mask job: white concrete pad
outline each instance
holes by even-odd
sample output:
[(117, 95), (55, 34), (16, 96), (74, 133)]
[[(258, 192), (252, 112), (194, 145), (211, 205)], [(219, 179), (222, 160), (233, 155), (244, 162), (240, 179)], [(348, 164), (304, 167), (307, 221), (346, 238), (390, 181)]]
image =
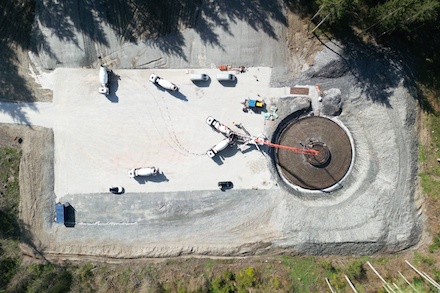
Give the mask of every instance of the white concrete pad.
[[(223, 139), (223, 135), (213, 130), (205, 121), (208, 116), (212, 116), (237, 131), (232, 122), (241, 123), (253, 136), (263, 132), (265, 120), (262, 114), (244, 113), (241, 102), (248, 97), (256, 99), (276, 97), (287, 93), (287, 88), (269, 89), (271, 68), (251, 68), (248, 72), (237, 75), (237, 84), (220, 84), (215, 77), (220, 71), (216, 69), (202, 70), (154, 70), (156, 74), (180, 86), (180, 93), (172, 93), (157, 87), (147, 80), (152, 70), (118, 70), (119, 80), (111, 82), (111, 95), (107, 97), (98, 93), (98, 70), (72, 69), (58, 69), (54, 72), (55, 84), (53, 106), (53, 113), (48, 114), (53, 120), (55, 143), (55, 192), (58, 197), (68, 194), (107, 192), (109, 186), (114, 184), (124, 186), (127, 192), (161, 192), (217, 189), (217, 181), (232, 181), (237, 189), (270, 188), (273, 184), (267, 165), (267, 156), (255, 149), (242, 153), (234, 148), (226, 149), (214, 160), (206, 156), (206, 151)], [(164, 173), (155, 177), (145, 177), (138, 180), (129, 178), (127, 172), (129, 168), (156, 166)], [(206, 73), (212, 78), (208, 86), (197, 85), (190, 81), (189, 74), (195, 72)]]

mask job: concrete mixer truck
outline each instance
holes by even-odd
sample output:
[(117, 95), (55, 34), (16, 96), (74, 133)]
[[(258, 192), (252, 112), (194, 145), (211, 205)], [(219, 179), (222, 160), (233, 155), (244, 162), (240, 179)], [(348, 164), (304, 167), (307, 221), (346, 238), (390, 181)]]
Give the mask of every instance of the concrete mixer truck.
[(159, 171), (160, 170), (156, 167), (142, 167), (140, 168), (134, 168), (129, 170), (128, 172), (128, 176), (131, 178), (137, 177), (156, 176)]
[(232, 143), (231, 139), (227, 138), (221, 141), (217, 144), (212, 147), (212, 148), (207, 151), (207, 155), (211, 158), (213, 158), (217, 155), (216, 154), (225, 149), (226, 149), (226, 147)]
[(100, 67), (99, 76), (100, 83), (101, 85), (99, 88), (99, 93), (107, 95), (109, 95), (109, 75), (110, 71), (108, 70), (104, 64), (103, 63)]
[(165, 89), (173, 91), (177, 91), (179, 90), (177, 86), (169, 81), (162, 78), (154, 74), (151, 74), (149, 79), (152, 83), (160, 86)]

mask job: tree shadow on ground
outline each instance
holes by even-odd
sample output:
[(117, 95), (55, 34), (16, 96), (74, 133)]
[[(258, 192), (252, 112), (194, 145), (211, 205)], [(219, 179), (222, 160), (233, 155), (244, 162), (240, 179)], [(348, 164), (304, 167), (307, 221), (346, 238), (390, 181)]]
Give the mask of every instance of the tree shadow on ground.
[(11, 212), (3, 208), (4, 209), (0, 209), (0, 237), (3, 239), (18, 239), (20, 234), (20, 228), (19, 223), (15, 215)]
[(284, 2), (287, 8), (292, 12), (298, 15), (303, 18), (308, 17), (309, 17), (314, 13), (317, 11), (317, 7), (313, 7), (315, 6), (315, 1), (305, 0), (284, 0)]
[[(339, 56), (339, 59), (331, 61), (317, 71), (311, 74), (312, 78), (328, 79), (337, 78), (350, 74), (355, 78), (356, 84), (361, 90), (364, 95), (373, 102), (381, 104), (387, 107), (391, 107), (389, 99), (393, 94), (393, 90), (402, 82), (411, 90), (414, 82), (398, 53), (388, 48), (381, 47), (373, 44), (364, 42), (353, 35), (347, 34), (339, 36), (336, 34), (333, 39), (324, 34), (324, 36), (315, 35), (324, 46)], [(335, 49), (330, 48), (329, 43), (339, 48)], [(338, 40), (339, 44), (333, 41)]]
[[(34, 90), (30, 81), (25, 78), (29, 76), (28, 67), (26, 67), (27, 53), (33, 20), (34, 20), (34, 2), (31, 0), (15, 1), (11, 0), (0, 1), (0, 11), (8, 17), (0, 17), (0, 44), (1, 60), (2, 66), (0, 66), (0, 101), (5, 102), (35, 102), (35, 88)], [(28, 124), (25, 112), (23, 111), (23, 107), (33, 107), (28, 104), (16, 104), (12, 107), (2, 107), (0, 111), (7, 113), (19, 123)], [(50, 54), (50, 49), (47, 53)]]
[[(439, 102), (438, 98), (434, 100), (440, 91), (440, 56), (439, 52), (440, 44), (440, 39), (432, 36), (438, 36), (440, 33), (440, 26), (432, 25), (425, 25), (416, 29), (409, 34), (400, 32), (396, 32), (389, 36), (380, 38), (379, 41), (381, 45), (391, 48), (395, 53), (399, 60), (404, 60), (401, 63), (404, 68), (405, 78), (405, 86), (409, 89), (411, 94), (416, 98), (421, 108), (429, 113), (436, 113), (434, 104)], [(429, 97), (429, 93), (424, 92), (425, 88), (430, 90), (433, 97)]]
[(28, 118), (26, 111), (38, 111), (36, 106), (32, 103), (25, 103), (17, 102), (19, 103), (11, 102), (5, 102), (7, 103), (2, 103), (0, 107), (0, 112), (3, 112), (7, 114), (13, 118), (14, 123), (28, 126), (32, 129), (33, 128)]
[(198, 23), (195, 29), (205, 44), (221, 47), (220, 36), (213, 30), (216, 28), (221, 28), (223, 32), (232, 36), (230, 28), (230, 22), (235, 23), (238, 21), (245, 21), (255, 30), (263, 33), (278, 41), (278, 39), (271, 21), (287, 26), (288, 22), (286, 17), (283, 12), (283, 6), (282, 1), (249, 0), (239, 1), (217, 0), (219, 1), (208, 1), (204, 2), (201, 8), (201, 17), (197, 18)]
[(187, 62), (188, 60), (182, 48), (185, 47), (185, 41), (183, 35), (179, 32), (175, 33), (161, 38), (150, 39), (143, 42), (148, 46), (158, 49), (166, 55), (171, 56), (178, 56)]
[[(107, 24), (116, 34), (122, 42), (136, 43), (148, 40), (147, 44), (158, 48), (167, 54), (178, 56), (187, 59), (182, 49), (186, 44), (180, 32), (187, 28), (194, 28), (204, 43), (221, 47), (219, 35), (214, 31), (219, 28), (228, 34), (232, 35), (229, 26), (229, 22), (245, 21), (254, 29), (266, 34), (274, 39), (278, 39), (272, 21), (287, 27), (287, 19), (284, 14), (284, 6), (281, 0), (272, 1), (258, 0), (233, 1), (221, 0), (215, 1), (193, 0), (183, 0), (179, 1), (169, 0), (158, 1), (148, 0), (68, 0), (60, 2), (53, 0), (40, 1), (36, 8), (40, 24), (47, 29), (60, 40), (70, 42), (89, 53), (84, 63), (92, 64), (96, 56), (88, 51), (87, 44), (79, 44), (76, 35), (80, 32), (84, 37), (85, 42), (93, 42), (105, 46), (109, 45), (102, 23)], [(41, 44), (38, 39), (32, 49), (50, 55), (50, 48)]]
[(32, 227), (29, 225), (20, 220), (17, 221), (19, 221), (20, 231), (20, 241), (32, 250), (33, 256), (39, 259), (43, 259), (45, 262), (50, 263), (50, 262), (46, 257), (44, 252), (45, 248), (46, 247), (40, 247), (42, 246), (36, 244), (36, 238), (35, 240), (34, 235), (32, 232)]
[[(350, 26), (350, 21), (347, 21), (345, 29), (340, 27), (330, 27), (325, 23), (320, 27), (321, 39), (326, 42), (331, 38), (326, 37), (325, 32), (331, 32), (332, 38), (344, 43), (343, 54), (347, 62), (347, 68), (355, 76), (366, 95), (375, 102), (387, 104), (390, 93), (386, 87), (391, 86), (403, 80), (403, 85), (418, 102), (421, 108), (433, 114), (435, 110), (432, 104), (434, 97), (428, 97), (423, 87), (427, 87), (431, 92), (431, 96), (437, 96), (440, 91), (440, 60), (439, 55), (440, 39), (433, 37), (439, 35), (440, 27), (437, 20), (431, 23), (417, 24), (408, 31), (400, 31), (398, 27), (384, 34), (373, 29), (369, 31), (370, 35), (353, 31)], [(315, 1), (299, 0), (283, 0), (290, 11), (297, 14), (303, 18), (310, 18), (318, 11), (319, 7)], [(377, 46), (366, 40), (373, 38)]]

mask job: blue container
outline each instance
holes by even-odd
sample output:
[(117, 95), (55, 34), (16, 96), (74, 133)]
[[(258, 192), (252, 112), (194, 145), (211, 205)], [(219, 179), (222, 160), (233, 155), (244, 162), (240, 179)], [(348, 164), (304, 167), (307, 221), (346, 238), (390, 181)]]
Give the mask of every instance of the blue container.
[(62, 225), (65, 221), (65, 208), (64, 204), (60, 203), (57, 203), (55, 207), (56, 207), (56, 223), (61, 223)]

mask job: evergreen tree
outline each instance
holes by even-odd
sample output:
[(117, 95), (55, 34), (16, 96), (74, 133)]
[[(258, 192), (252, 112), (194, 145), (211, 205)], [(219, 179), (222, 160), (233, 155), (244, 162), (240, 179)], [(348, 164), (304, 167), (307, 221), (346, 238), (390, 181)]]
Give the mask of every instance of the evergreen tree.
[(388, 0), (375, 6), (371, 10), (372, 19), (377, 25), (377, 31), (385, 32), (394, 30), (396, 29), (404, 31), (409, 31), (413, 26), (428, 22), (433, 21), (437, 18), (438, 9), (440, 8), (440, 2), (437, 0)]
[(319, 14), (324, 18), (326, 18), (327, 23), (334, 25), (340, 24), (342, 20), (343, 20), (349, 15), (352, 10), (352, 8), (356, 1), (350, 0), (317, 0), (319, 7)]

